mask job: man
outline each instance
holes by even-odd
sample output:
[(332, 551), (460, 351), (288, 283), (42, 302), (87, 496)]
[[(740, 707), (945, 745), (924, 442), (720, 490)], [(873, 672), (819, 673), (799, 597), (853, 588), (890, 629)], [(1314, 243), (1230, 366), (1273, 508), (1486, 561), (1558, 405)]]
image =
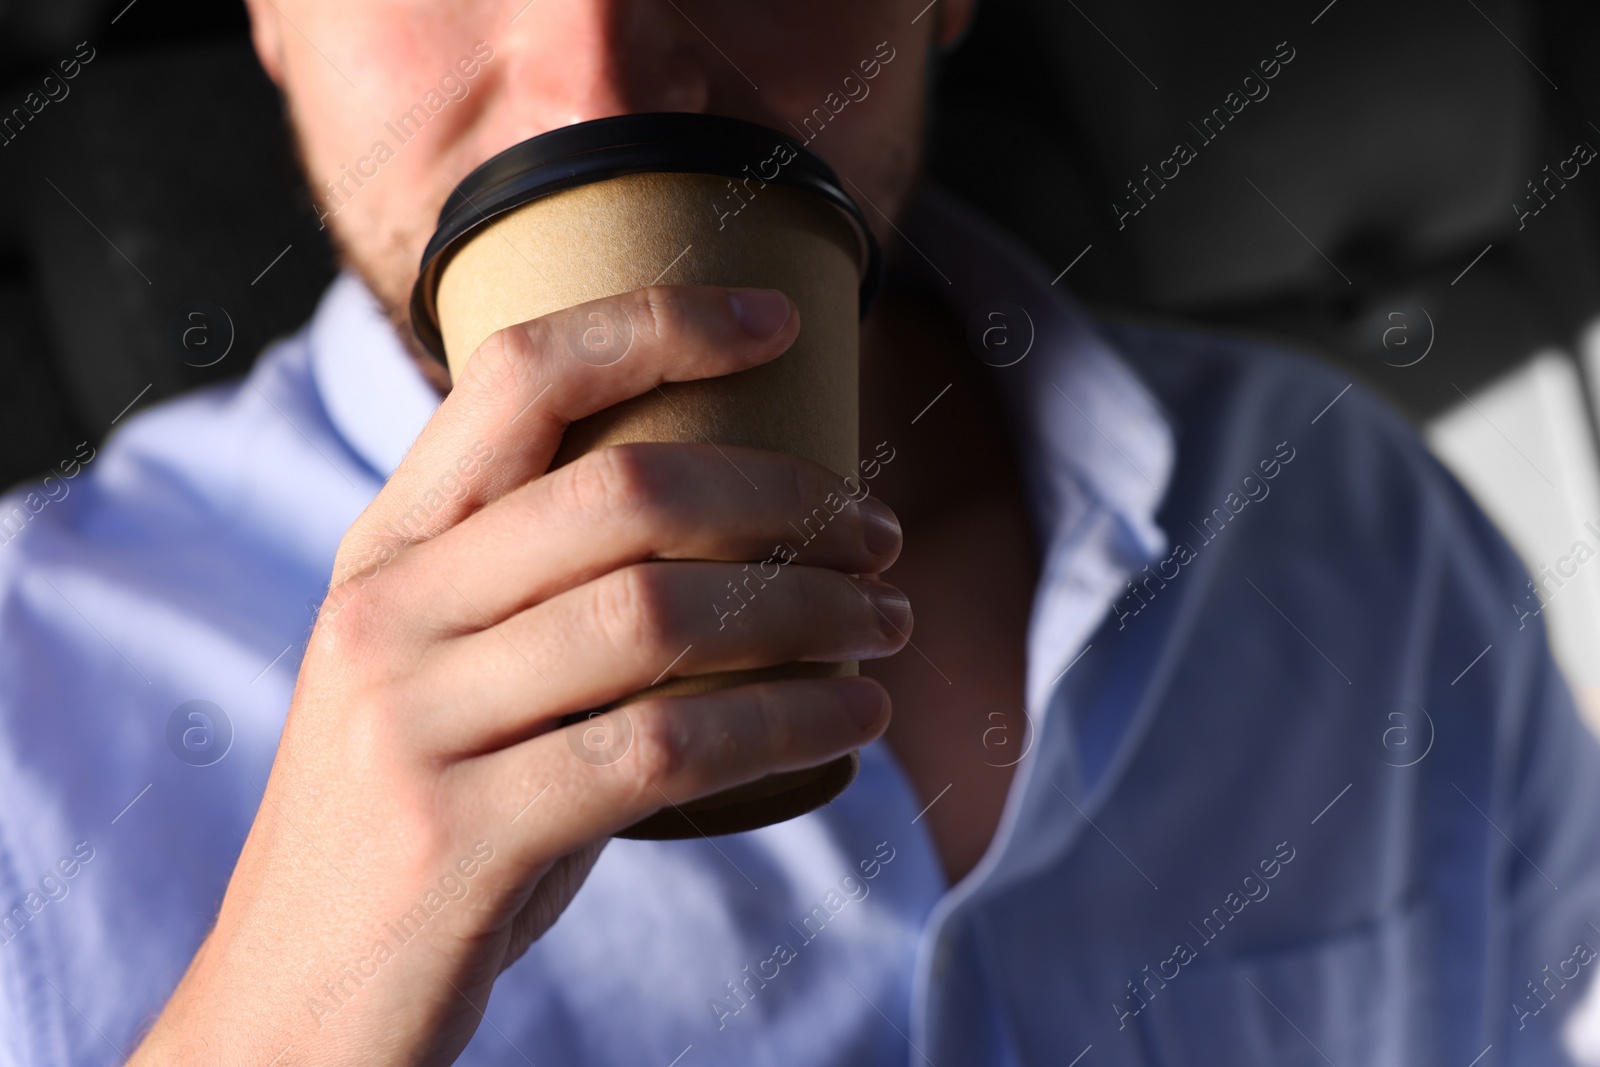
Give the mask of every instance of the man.
[[(1600, 753), (1579, 725), (1536, 623), (1507, 610), (1527, 580), (1496, 534), (1394, 416), (1307, 361), (1240, 342), (1091, 323), (1010, 240), (916, 181), (928, 52), (960, 36), (970, 3), (660, 4), (650, 0), (477, 0), (458, 4), (252, 0), (256, 49), (286, 100), (347, 267), (304, 332), (267, 352), (247, 380), (143, 412), (90, 462), (83, 480), (0, 553), (0, 888), (16, 902), (0, 934), (5, 1063), (879, 1064), (1556, 1063), (1600, 943)], [(454, 384), (406, 345), (405, 301), (436, 212), (454, 183), (495, 151), (559, 125), (623, 112), (705, 109), (786, 129), (871, 58), (878, 75), (810, 144), (847, 178), (900, 258), (897, 281), (863, 330), (863, 440), (873, 459), (872, 496), (842, 513), (726, 633), (707, 609), (745, 561), (762, 558), (839, 478), (791, 456), (686, 445), (627, 447), (547, 469), (567, 423), (666, 381), (716, 376), (779, 358), (805, 324), (773, 291), (656, 287), (511, 328), (488, 340)], [(605, 841), (654, 810), (862, 747), (860, 779), (827, 809), (746, 835), (681, 842)], [(791, 681), (629, 705), (603, 759), (558, 718), (675, 676), (797, 660), (862, 660), (864, 678)], [(595, 369), (563, 347), (567, 323), (594, 310), (628, 317), (636, 338), (626, 360)], [(373, 139), (448, 76), (470, 81), (406, 144), (373, 163)], [(363, 157), (363, 182), (333, 183)]]

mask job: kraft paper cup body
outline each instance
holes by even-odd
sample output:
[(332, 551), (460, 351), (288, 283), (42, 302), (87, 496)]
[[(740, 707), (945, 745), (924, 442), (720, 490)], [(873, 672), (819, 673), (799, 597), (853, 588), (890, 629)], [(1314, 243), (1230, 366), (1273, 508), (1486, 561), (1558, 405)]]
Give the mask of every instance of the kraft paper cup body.
[[(707, 380), (669, 384), (572, 424), (554, 461), (556, 467), (594, 449), (631, 441), (714, 442), (787, 452), (813, 460), (843, 477), (858, 474), (858, 345), (864, 270), (862, 230), (836, 204), (801, 188), (705, 173), (640, 171), (569, 187), (505, 211), (455, 243), (442, 267), (433, 271), (438, 341), (454, 379), (460, 377), (480, 343), (499, 330), (567, 307), (661, 283), (778, 288), (791, 297), (799, 309), (801, 329), (795, 344), (779, 358), (741, 373)], [(803, 814), (836, 797), (855, 777), (860, 757), (854, 752), (820, 767), (774, 775), (707, 798), (666, 809), (620, 833), (619, 837), (678, 838), (749, 830)], [(857, 663), (805, 663), (671, 679), (611, 705), (616, 708), (646, 695), (683, 695), (759, 680), (856, 674)], [(570, 355), (601, 368), (628, 360), (633, 324), (597, 317), (565, 340)], [(844, 492), (794, 517), (795, 533), (769, 551), (798, 551), (832, 516)], [(760, 610), (763, 581), (753, 566), (734, 593), (705, 607), (708, 619), (720, 610)]]
[[(772, 185), (755, 193), (739, 215), (719, 218), (713, 209), (727, 198), (727, 179), (707, 175), (642, 173), (586, 185), (538, 199), (500, 218), (471, 237), (442, 270), (436, 300), (452, 378), (459, 377), (477, 346), (496, 330), (597, 298), (625, 293), (655, 283), (780, 288), (797, 303), (802, 329), (792, 348), (772, 362), (735, 375), (695, 382), (673, 383), (586, 420), (568, 432), (559, 463), (593, 448), (626, 441), (713, 441), (796, 453), (846, 475), (854, 473), (858, 457), (858, 260), (854, 233), (831, 206), (800, 192)], [(600, 365), (628, 358), (617, 338), (623, 324), (596, 321), (590, 345), (581, 337), (567, 338), (575, 357)]]

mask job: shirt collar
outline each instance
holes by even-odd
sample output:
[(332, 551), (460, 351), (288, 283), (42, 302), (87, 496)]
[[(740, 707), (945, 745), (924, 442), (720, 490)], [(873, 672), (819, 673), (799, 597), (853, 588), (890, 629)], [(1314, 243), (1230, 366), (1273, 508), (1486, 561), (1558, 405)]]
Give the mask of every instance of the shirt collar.
[(442, 399), (422, 372), (369, 288), (354, 273), (342, 272), (325, 292), (308, 327), (312, 373), (329, 418), (353, 451), (384, 481), (391, 475)]
[(943, 296), (967, 324), (968, 343), (986, 364), (1009, 418), (1042, 560), (1030, 618), (1025, 687), (1029, 720), (1042, 724), (1056, 687), (1127, 576), (1165, 553), (1168, 539), (1155, 520), (1174, 464), (1174, 434), (1156, 399), (1098, 332), (1089, 316), (1052, 279), (1048, 270), (1003, 232), (948, 195), (930, 186), (919, 193), (905, 222), (924, 283)]

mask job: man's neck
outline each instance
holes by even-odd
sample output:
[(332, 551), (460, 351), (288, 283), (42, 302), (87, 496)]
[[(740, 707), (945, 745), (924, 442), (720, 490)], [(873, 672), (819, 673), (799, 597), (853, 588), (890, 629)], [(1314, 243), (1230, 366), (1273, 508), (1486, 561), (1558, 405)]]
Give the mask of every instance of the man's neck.
[(953, 883), (977, 865), (995, 833), (1027, 731), (1025, 701), (1026, 635), (1038, 563), (1007, 422), (982, 365), (965, 347), (962, 325), (945, 306), (901, 292), (888, 292), (863, 329), (861, 388), (862, 456), (894, 450), (871, 489), (898, 512), (905, 530), (905, 550), (885, 578), (905, 591), (915, 611), (914, 646), (889, 659), (862, 663), (862, 673), (878, 679), (889, 691), (897, 712), (885, 739), (915, 788), (947, 877)]

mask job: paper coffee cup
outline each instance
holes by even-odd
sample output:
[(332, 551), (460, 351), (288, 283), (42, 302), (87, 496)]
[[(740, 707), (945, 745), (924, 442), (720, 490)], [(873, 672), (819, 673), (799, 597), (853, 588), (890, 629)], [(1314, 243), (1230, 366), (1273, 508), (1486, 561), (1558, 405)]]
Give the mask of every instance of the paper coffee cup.
[[(588, 301), (660, 283), (778, 288), (799, 307), (801, 331), (794, 345), (778, 359), (732, 376), (669, 384), (572, 424), (553, 463), (558, 466), (596, 448), (628, 441), (702, 441), (787, 452), (813, 460), (843, 477), (858, 474), (858, 331), (881, 277), (880, 251), (860, 212), (827, 164), (788, 136), (751, 123), (715, 116), (663, 113), (614, 117), (566, 127), (511, 147), (469, 174), (446, 203), (413, 292), (412, 317), (418, 338), (458, 376), (482, 341), (503, 328)], [(752, 829), (801, 815), (833, 799), (854, 780), (860, 757), (853, 753), (816, 768), (780, 774), (655, 814), (618, 835), (642, 838), (686, 838)], [(855, 674), (856, 663), (806, 663), (673, 679), (611, 705), (623, 705), (644, 695), (684, 695), (758, 680)], [(567, 344), (574, 357), (601, 366), (628, 358), (631, 323), (597, 319), (574, 327)], [(794, 517), (798, 531), (810, 510)]]

